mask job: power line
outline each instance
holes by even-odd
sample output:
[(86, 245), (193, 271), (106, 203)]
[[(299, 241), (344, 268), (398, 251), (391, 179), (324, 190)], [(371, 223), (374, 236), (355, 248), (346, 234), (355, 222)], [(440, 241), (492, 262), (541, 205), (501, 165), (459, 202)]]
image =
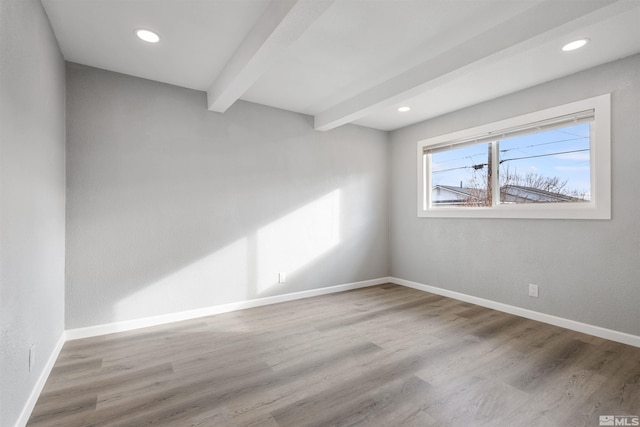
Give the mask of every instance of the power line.
[[(540, 146), (566, 142), (576, 141), (590, 138), (587, 136), (579, 136), (581, 137), (567, 139), (557, 140), (536, 144), (524, 146), (510, 148), (499, 150), (501, 153), (505, 153), (509, 151), (525, 149), (526, 148), (534, 148)], [(443, 164), (458, 160), (471, 159), (478, 156), (485, 156), (487, 153), (477, 153), (479, 154), (474, 154), (457, 158), (444, 160), (437, 163)], [(459, 168), (454, 168), (450, 170), (458, 169)]]
[(481, 169), (485, 166), (488, 166), (487, 162), (482, 164), (478, 164), (453, 168), (445, 169), (434, 171), (432, 171), (432, 174), (462, 169), (472, 169), (477, 170)]
[(508, 161), (525, 159), (542, 157), (553, 156), (562, 154), (566, 154), (580, 152), (590, 151), (590, 149), (582, 149), (580, 150), (575, 150), (560, 152), (552, 153), (537, 155), (528, 156), (516, 158), (504, 159), (499, 162), (501, 164)]
[[(578, 137), (582, 136), (580, 133), (570, 132), (569, 133), (566, 129), (572, 128), (570, 127), (568, 128), (566, 128), (556, 129), (556, 131), (567, 134), (567, 135), (578, 136)], [(590, 129), (590, 126), (587, 126), (588, 129)], [(579, 124), (578, 126), (580, 126)], [(585, 136), (584, 138), (586, 138)]]
[(553, 144), (557, 143), (574, 141), (583, 139), (587, 139), (590, 137), (584, 137), (572, 138), (568, 139), (552, 141), (544, 143), (529, 145), (528, 146), (516, 147), (500, 150), (500, 152), (506, 152), (514, 150), (518, 150), (526, 148), (532, 148), (540, 146)]
[[(590, 149), (581, 149), (579, 150), (572, 150), (568, 151), (551, 153), (513, 158), (500, 160), (499, 164), (509, 161), (526, 159), (544, 157), (581, 152), (590, 151)], [(454, 170), (467, 169), (471, 169), (478, 170), (483, 168), (489, 164), (483, 163), (481, 164), (477, 164), (458, 167), (438, 170), (436, 171), (432, 171), (432, 174), (446, 172)]]
[(472, 154), (470, 155), (457, 158), (445, 160), (443, 161), (439, 161), (438, 164), (442, 164), (449, 163), (455, 161), (462, 160), (466, 159), (473, 160), (473, 157), (476, 157), (481, 156), (486, 157), (487, 153), (485, 152), (481, 152), (483, 153)]

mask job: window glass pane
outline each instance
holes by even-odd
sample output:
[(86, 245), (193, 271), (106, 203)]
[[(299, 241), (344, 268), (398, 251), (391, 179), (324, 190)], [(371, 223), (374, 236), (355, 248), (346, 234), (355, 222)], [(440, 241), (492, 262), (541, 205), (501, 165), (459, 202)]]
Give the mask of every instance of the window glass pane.
[(591, 192), (590, 181), (590, 124), (585, 122), (574, 125), (511, 138), (499, 141), (498, 157), (499, 163), (500, 203), (507, 204), (538, 203), (572, 203), (589, 201)]
[(489, 184), (490, 178), (490, 144), (483, 143), (432, 153), (431, 162), (431, 172), (432, 194), (431, 202), (432, 206), (491, 206), (491, 193)]

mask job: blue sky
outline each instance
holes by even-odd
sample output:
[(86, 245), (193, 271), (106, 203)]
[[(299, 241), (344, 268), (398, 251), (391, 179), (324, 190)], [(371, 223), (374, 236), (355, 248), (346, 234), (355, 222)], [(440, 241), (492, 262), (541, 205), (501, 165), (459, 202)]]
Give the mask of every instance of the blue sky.
[[(590, 175), (589, 122), (501, 140), (499, 144), (499, 157), (502, 169), (508, 166), (510, 172), (516, 171), (521, 175), (533, 172), (543, 176), (558, 177), (563, 181), (567, 180), (566, 189), (590, 194)], [(487, 163), (488, 155), (488, 144), (479, 144), (432, 154), (432, 172), (433, 185), (445, 185), (460, 186), (460, 182), (469, 187), (474, 176), (478, 177), (486, 171), (486, 166), (479, 166)]]

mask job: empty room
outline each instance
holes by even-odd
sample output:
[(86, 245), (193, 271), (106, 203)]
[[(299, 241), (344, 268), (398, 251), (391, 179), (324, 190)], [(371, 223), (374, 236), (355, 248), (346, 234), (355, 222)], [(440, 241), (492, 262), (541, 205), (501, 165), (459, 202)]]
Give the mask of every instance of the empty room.
[(456, 426), (640, 426), (640, 0), (0, 0), (0, 427), (49, 426)]

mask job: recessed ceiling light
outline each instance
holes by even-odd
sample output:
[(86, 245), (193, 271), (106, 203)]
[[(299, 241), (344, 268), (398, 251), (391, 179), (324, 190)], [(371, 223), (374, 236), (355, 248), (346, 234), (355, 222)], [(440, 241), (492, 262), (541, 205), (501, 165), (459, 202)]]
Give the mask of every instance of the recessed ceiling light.
[(411, 108), (407, 106), (402, 106), (404, 107), (399, 107), (398, 110), (400, 112), (406, 112), (411, 110)]
[(143, 29), (136, 29), (134, 33), (138, 36), (137, 37), (146, 42), (153, 43), (157, 43), (160, 39), (158, 35), (154, 32), (149, 30)]
[(580, 39), (570, 42), (563, 46), (562, 50), (565, 51), (570, 51), (578, 49), (586, 45), (590, 40), (591, 39), (585, 38), (581, 39)]

